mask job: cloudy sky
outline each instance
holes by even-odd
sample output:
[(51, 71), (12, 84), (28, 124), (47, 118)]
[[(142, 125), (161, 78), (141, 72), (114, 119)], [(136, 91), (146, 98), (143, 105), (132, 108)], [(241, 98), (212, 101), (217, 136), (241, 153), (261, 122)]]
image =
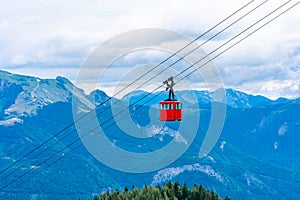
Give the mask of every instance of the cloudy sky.
[[(124, 32), (142, 28), (155, 28), (171, 30), (193, 39), (210, 28), (242, 6), (251, 0), (229, 0), (225, 1), (217, 0), (202, 1), (196, 0), (182, 1), (178, 0), (140, 1), (136, 0), (126, 1), (117, 0), (111, 1), (95, 0), (85, 1), (81, 0), (73, 1), (46, 0), (42, 1), (32, 0), (11, 0), (1, 2), (0, 11), (0, 69), (16, 73), (38, 76), (44, 78), (54, 78), (58, 76), (64, 76), (75, 82), (78, 71), (86, 59), (97, 46), (115, 36)], [(236, 89), (254, 94), (261, 94), (274, 99), (280, 96), (291, 98), (300, 97), (300, 5), (294, 8), (229, 51), (217, 58), (214, 62), (221, 74), (225, 87)], [(286, 1), (282, 0), (269, 0), (262, 7), (209, 42), (202, 47), (206, 52), (210, 52)], [(137, 63), (134, 58), (138, 59), (138, 64), (147, 64), (165, 56), (166, 52), (149, 51), (133, 56), (129, 52), (126, 58), (131, 58), (133, 65)], [(199, 44), (259, 4), (263, 0), (256, 0), (240, 13), (200, 40)], [(102, 84), (102, 89), (109, 93), (113, 84)], [(280, 12), (298, 1), (291, 0)], [(82, 85), (88, 93), (91, 88), (86, 85)], [(141, 59), (146, 63), (140, 63)]]

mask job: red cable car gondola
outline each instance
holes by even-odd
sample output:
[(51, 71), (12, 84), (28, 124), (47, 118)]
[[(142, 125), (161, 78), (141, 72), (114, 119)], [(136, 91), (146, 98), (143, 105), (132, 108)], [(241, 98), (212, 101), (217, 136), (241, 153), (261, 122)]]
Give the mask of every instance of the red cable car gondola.
[(176, 120), (181, 121), (182, 119), (182, 104), (180, 101), (172, 100), (167, 100), (160, 102), (160, 121), (174, 121)]
[[(182, 119), (182, 103), (174, 98), (174, 94), (173, 87), (175, 85), (173, 79), (173, 77), (170, 77), (169, 79), (163, 82), (163, 83), (167, 85), (166, 91), (167, 90), (169, 90), (169, 99), (166, 100), (159, 103), (160, 105), (160, 121), (174, 121), (176, 120), (181, 121)], [(170, 85), (169, 83), (170, 80)]]

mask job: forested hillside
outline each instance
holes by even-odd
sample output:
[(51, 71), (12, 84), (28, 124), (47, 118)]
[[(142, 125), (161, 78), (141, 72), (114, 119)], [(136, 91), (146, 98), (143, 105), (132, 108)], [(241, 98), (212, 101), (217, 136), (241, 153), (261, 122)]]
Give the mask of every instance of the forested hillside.
[[(143, 189), (139, 189), (132, 186), (132, 191), (125, 187), (122, 193), (117, 189), (110, 192), (108, 191), (103, 193), (99, 196), (94, 196), (94, 200), (170, 200), (220, 200), (221, 198), (211, 190), (206, 190), (202, 185), (198, 186), (195, 183), (192, 189), (189, 189), (186, 183), (182, 186), (177, 182), (175, 183), (169, 182), (163, 185), (162, 187), (158, 185), (157, 187), (148, 186), (144, 186)], [(231, 200), (226, 195), (225, 200)]]

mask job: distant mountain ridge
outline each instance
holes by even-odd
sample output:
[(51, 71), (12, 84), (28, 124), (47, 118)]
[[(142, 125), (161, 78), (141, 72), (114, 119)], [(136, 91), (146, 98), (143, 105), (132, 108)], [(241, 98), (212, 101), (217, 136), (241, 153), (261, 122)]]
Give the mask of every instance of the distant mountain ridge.
[[(31, 112), (35, 112), (38, 107), (48, 105), (57, 102), (69, 102), (72, 96), (76, 98), (81, 99), (83, 104), (91, 109), (93, 103), (97, 105), (108, 98), (105, 92), (98, 90), (92, 91), (89, 95), (85, 94), (83, 90), (77, 87), (67, 79), (59, 76), (55, 79), (43, 79), (35, 77), (14, 74), (0, 70), (0, 90), (1, 102), (0, 109), (2, 117), (6, 114), (30, 114)], [(256, 107), (279, 103), (287, 103), (293, 101), (282, 97), (274, 101), (260, 95), (255, 96), (231, 89), (226, 89), (226, 98), (223, 103), (233, 108), (247, 108)], [(215, 92), (191, 90), (185, 90), (183, 91), (175, 91), (176, 98), (184, 102), (189, 107), (198, 102), (201, 105), (205, 105), (210, 103), (212, 99), (211, 97)], [(132, 103), (145, 96), (148, 92), (139, 90), (128, 94), (123, 97), (122, 100)], [(158, 104), (158, 102), (167, 98), (167, 92), (155, 98), (149, 102), (145, 103), (145, 105), (151, 105)], [(142, 104), (147, 100), (151, 98), (159, 92), (151, 94), (146, 98), (137, 104)], [(198, 99), (193, 99), (193, 94)]]
[[(43, 79), (36, 77), (13, 74), (5, 71), (0, 70), (0, 121), (5, 124), (5, 120), (9, 120), (13, 118), (18, 119), (19, 116), (34, 114), (41, 107), (58, 102), (70, 102), (73, 98), (77, 98), (81, 104), (82, 110), (90, 110), (96, 105), (100, 104), (109, 98), (104, 91), (96, 90), (87, 95), (83, 90), (75, 86), (72, 82), (65, 78), (59, 76), (55, 79)], [(244, 108), (263, 107), (269, 105), (294, 102), (299, 100), (290, 100), (282, 97), (274, 101), (259, 95), (255, 96), (231, 89), (225, 89), (226, 97), (224, 101), (219, 103), (223, 103), (232, 108)], [(175, 96), (177, 99), (182, 101), (185, 108), (202, 107), (209, 107), (212, 100), (212, 95), (218, 91), (213, 92), (192, 90), (184, 90), (182, 91), (176, 91)], [(167, 92), (154, 98), (158, 93), (158, 92), (150, 94), (146, 91), (138, 90), (125, 95), (121, 100), (131, 104), (140, 101), (136, 104), (150, 106), (156, 105), (167, 97)]]
[[(228, 107), (235, 108), (245, 108), (264, 107), (269, 105), (289, 103), (296, 100), (291, 100), (281, 97), (276, 100), (272, 100), (260, 95), (253, 95), (249, 94), (239, 91), (231, 89), (225, 89), (225, 99), (218, 103), (225, 103)], [(175, 99), (179, 100), (183, 102), (184, 107), (192, 107), (196, 104), (199, 104), (199, 107), (206, 107), (213, 101), (212, 96), (219, 91), (218, 90), (213, 92), (206, 91), (190, 90), (184, 90), (180, 91), (175, 91)], [(157, 104), (161, 101), (167, 98), (167, 92), (162, 95), (158, 95), (159, 92), (154, 93), (150, 94), (148, 92), (139, 90), (140, 91), (135, 91), (126, 95), (121, 99), (127, 102), (132, 103), (136, 102), (140, 99), (147, 95), (148, 96), (136, 104), (143, 105), (151, 106)], [(157, 95), (159, 96), (155, 97)]]

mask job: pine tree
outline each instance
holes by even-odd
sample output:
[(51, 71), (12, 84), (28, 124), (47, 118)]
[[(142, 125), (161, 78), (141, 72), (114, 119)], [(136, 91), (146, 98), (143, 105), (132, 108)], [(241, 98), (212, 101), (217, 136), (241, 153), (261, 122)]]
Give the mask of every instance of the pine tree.
[(195, 183), (194, 186), (191, 192), (190, 197), (191, 200), (197, 200), (197, 197), (198, 187)]
[(183, 199), (187, 200), (189, 195), (189, 190), (185, 181), (184, 183), (182, 196), (182, 200)]
[(167, 185), (169, 189), (173, 189), (173, 184), (170, 180)]
[(204, 189), (202, 185), (200, 185), (199, 188), (199, 199), (201, 200), (205, 200), (206, 197)]
[(177, 198), (180, 199), (182, 198), (181, 190), (180, 185), (178, 181), (176, 181), (174, 185), (174, 193)]
[(157, 185), (157, 187), (159, 190), (160, 192), (161, 190), (161, 189), (160, 185)]
[(124, 192), (126, 192), (126, 194), (129, 190), (127, 186), (124, 188)]
[(111, 195), (111, 199), (114, 200), (119, 200), (118, 193), (120, 192), (116, 191), (112, 191)]
[(163, 195), (163, 199), (165, 200), (169, 200), (169, 198), (166, 191), (165, 191)]
[(213, 200), (217, 200), (217, 196), (216, 198), (214, 191), (212, 191), (210, 192), (211, 196), (211, 199)]

